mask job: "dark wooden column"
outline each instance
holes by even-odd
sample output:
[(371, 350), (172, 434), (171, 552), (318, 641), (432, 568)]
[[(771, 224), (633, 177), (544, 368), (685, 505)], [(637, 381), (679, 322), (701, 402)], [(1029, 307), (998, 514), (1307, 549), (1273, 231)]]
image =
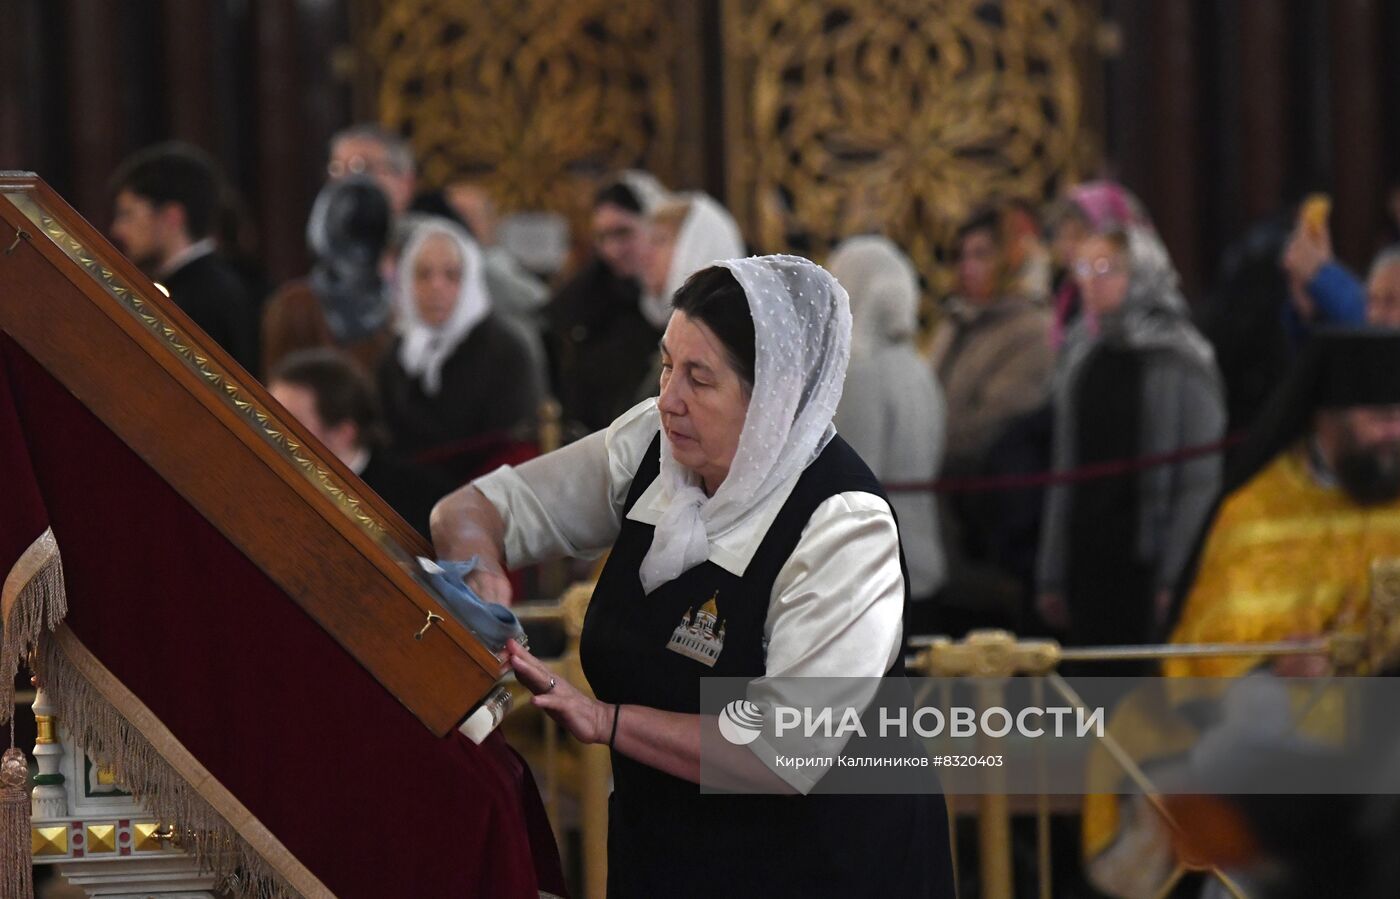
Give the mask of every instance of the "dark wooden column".
[(317, 190), (324, 177), (329, 142), (334, 133), (350, 123), (352, 112), (350, 94), (354, 68), (349, 12), (343, 3), (309, 3), (304, 1), (299, 4), (303, 66), (299, 74), (303, 86), (299, 94), (307, 100), (301, 126), (303, 138), (299, 171), (307, 184)]
[[(1386, 189), (1400, 182), (1400, 116), (1391, 114), (1383, 116), (1381, 124), (1384, 142), (1381, 156)], [(1400, 109), (1400, 67), (1392, 57), (1385, 59), (1381, 75), (1381, 109), (1390, 110)], [(1388, 3), (1382, 5), (1380, 35), (1382, 46), (1389, 47), (1400, 46), (1400, 4)]]
[(164, 75), (168, 113), (167, 130), (171, 138), (189, 142), (214, 154), (221, 147), (218, 126), (220, 115), (214, 72), (215, 61), (212, 4), (185, 0), (163, 0), (162, 11), (164, 33)]
[(706, 11), (701, 6), (716, 5), (691, 2), (675, 2), (671, 11), (675, 24), (676, 41), (673, 67), (677, 97), (676, 159), (669, 161), (672, 171), (656, 173), (672, 187), (707, 189), (724, 200), (723, 184), (719, 190), (707, 178), (707, 161), (712, 155), (713, 141), (706, 115), (706, 92), (719, 88), (715, 82), (722, 76), (723, 66), (706, 59), (707, 47), (704, 39)]
[(126, 153), (129, 139), (123, 89), (127, 76), (126, 66), (141, 64), (126, 54), (122, 41), (122, 7), (104, 0), (67, 0), (64, 8), (67, 44), (66, 61), (69, 87), (63, 100), (67, 104), (68, 136), (71, 162), (67, 201), (102, 229), (111, 218), (105, 186)]
[(38, 54), (40, 43), (38, 17), (35, 0), (15, 0), (6, 8), (6, 27), (0, 30), (0, 53), (6, 61), (6, 73), (0, 80), (0, 170), (31, 166), (36, 154), (36, 144), (39, 133), (38, 117), (41, 107), (35, 94)]
[(1381, 168), (1380, 150), (1383, 137), (1380, 122), (1379, 38), (1381, 19), (1376, 0), (1334, 0), (1329, 6), (1332, 117), (1330, 124), (1333, 146), (1335, 197), (1333, 224), (1334, 248), (1341, 260), (1362, 271), (1374, 250), (1384, 175)]
[(304, 225), (314, 185), (308, 185), (301, 164), (304, 141), (304, 122), (300, 78), (303, 61), (298, 36), (297, 4), (292, 0), (263, 0), (255, 6), (255, 55), (258, 61), (255, 101), (257, 105), (257, 192), (263, 263), (276, 280), (294, 276), (306, 268)]
[(1275, 212), (1284, 198), (1288, 159), (1290, 118), (1289, 113), (1287, 15), (1287, 0), (1241, 0), (1238, 4), (1238, 29), (1236, 36), (1239, 94), (1240, 199), (1245, 223)]
[(1153, 63), (1148, 50), (1154, 43), (1150, 6), (1129, 0), (1117, 0), (1108, 7), (1108, 17), (1116, 27), (1120, 42), (1119, 51), (1107, 62), (1105, 125), (1106, 174), (1119, 180), (1142, 196), (1145, 202), (1152, 202), (1150, 187), (1153, 181), (1149, 153), (1155, 137), (1151, 116), (1146, 113), (1152, 101)]
[(1145, 49), (1152, 60), (1152, 83), (1147, 106), (1124, 110), (1124, 114), (1148, 119), (1152, 140), (1147, 152), (1152, 175), (1144, 197), (1180, 274), (1187, 297), (1194, 300), (1201, 285), (1201, 248), (1198, 243), (1200, 206), (1199, 148), (1200, 144), (1198, 57), (1195, 4), (1184, 2), (1148, 3), (1152, 42)]

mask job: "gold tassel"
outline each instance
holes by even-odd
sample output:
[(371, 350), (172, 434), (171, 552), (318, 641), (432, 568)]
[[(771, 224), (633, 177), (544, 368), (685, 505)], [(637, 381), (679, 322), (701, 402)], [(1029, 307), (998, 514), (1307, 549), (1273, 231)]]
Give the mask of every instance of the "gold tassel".
[[(28, 848), (30, 844), (30, 799), (26, 789), (29, 773), (25, 753), (11, 745), (0, 758), (0, 896), (33, 899), (32, 861)], [(10, 738), (13, 745), (13, 725)]]

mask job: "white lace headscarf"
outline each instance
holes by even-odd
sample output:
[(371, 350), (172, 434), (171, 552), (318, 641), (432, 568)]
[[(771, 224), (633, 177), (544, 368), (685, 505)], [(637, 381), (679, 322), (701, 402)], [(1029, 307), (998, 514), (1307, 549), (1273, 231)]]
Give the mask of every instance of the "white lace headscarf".
[(641, 215), (647, 215), (670, 199), (671, 195), (657, 178), (649, 172), (636, 169), (628, 169), (619, 173), (615, 181), (626, 187), (633, 195), (639, 204)]
[(737, 223), (725, 208), (707, 194), (694, 192), (673, 197), (688, 203), (688, 211), (678, 231), (665, 284), (660, 296), (643, 296), (641, 307), (644, 316), (657, 328), (664, 329), (671, 314), (671, 299), (691, 275), (715, 262), (742, 256), (744, 252), (744, 244)]
[(710, 557), (709, 537), (726, 532), (771, 496), (773, 491), (816, 459), (835, 433), (831, 422), (840, 399), (849, 358), (852, 324), (847, 292), (825, 269), (801, 257), (778, 255), (723, 261), (746, 294), (754, 324), (756, 357), (753, 388), (735, 456), (728, 473), (714, 495), (706, 498), (699, 476), (677, 463), (663, 428), (661, 435), (660, 481), (666, 506), (640, 570), (642, 585), (648, 593)]
[[(408, 374), (421, 378), (425, 393), (436, 395), (441, 388), (441, 367), (455, 350), (491, 311), (491, 299), (486, 285), (483, 256), (477, 244), (464, 229), (447, 219), (430, 218), (415, 226), (400, 259), (397, 276), (398, 327), (402, 337), (398, 352), (399, 362)], [(430, 327), (420, 317), (414, 297), (414, 263), (427, 241), (435, 237), (446, 237), (454, 244), (462, 260), (463, 272), (457, 300), (447, 320), (437, 327)]]
[(908, 258), (893, 242), (884, 237), (868, 235), (848, 238), (836, 247), (827, 262), (830, 272), (848, 290), (853, 318), (852, 354), (855, 358), (864, 358), (884, 346), (908, 341), (916, 333), (919, 296), (918, 274)]

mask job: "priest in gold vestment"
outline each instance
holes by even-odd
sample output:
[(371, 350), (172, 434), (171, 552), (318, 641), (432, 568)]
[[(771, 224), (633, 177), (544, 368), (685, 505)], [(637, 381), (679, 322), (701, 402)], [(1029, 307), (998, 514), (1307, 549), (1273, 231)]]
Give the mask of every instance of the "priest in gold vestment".
[[(1195, 572), (1170, 640), (1174, 644), (1273, 642), (1364, 630), (1368, 610), (1371, 566), (1378, 559), (1400, 558), (1400, 331), (1379, 330), (1322, 332), (1313, 338), (1289, 380), (1281, 387), (1249, 441), (1202, 543)], [(1082, 839), (1088, 877), (1105, 894), (1130, 899), (1156, 895), (1174, 866), (1165, 830), (1145, 801), (1100, 793), (1085, 797)], [(1110, 728), (1140, 765), (1155, 767), (1182, 763), (1200, 736), (1194, 724), (1164, 707), (1136, 708), (1117, 709)], [(1330, 674), (1329, 661), (1319, 656), (1292, 656), (1275, 660), (1245, 656), (1174, 658), (1163, 663), (1170, 677), (1237, 677), (1265, 666), (1282, 677)]]
[[(1390, 332), (1340, 332), (1316, 337), (1288, 390), (1279, 396), (1272, 428), (1256, 442), (1261, 459), (1276, 446), (1283, 446), (1224, 500), (1208, 531), (1195, 579), (1170, 642), (1177, 643), (1251, 643), (1310, 637), (1362, 629), (1367, 609), (1371, 562), (1400, 556), (1400, 405), (1400, 339)], [(1169, 676), (1236, 676), (1258, 667), (1262, 660), (1248, 657), (1170, 659), (1163, 667)], [(1281, 674), (1321, 673), (1315, 660), (1293, 659), (1277, 663)]]

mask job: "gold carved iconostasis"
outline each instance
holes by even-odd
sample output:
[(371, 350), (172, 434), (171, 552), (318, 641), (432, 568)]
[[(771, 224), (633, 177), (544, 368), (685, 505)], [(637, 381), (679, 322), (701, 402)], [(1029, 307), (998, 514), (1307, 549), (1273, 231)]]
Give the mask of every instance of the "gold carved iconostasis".
[(586, 210), (597, 187), (609, 172), (628, 167), (648, 168), (664, 179), (673, 174), (678, 127), (673, 65), (677, 33), (663, 6), (647, 0), (381, 0), (362, 40), (377, 73), (373, 108), (381, 122), (410, 136), (419, 161), (420, 180), (427, 186), (442, 186), (457, 180), (477, 181), (489, 188), (501, 211), (547, 210), (565, 213), (576, 231), (587, 226)]
[(426, 185), (476, 178), (489, 187), (503, 211), (547, 209), (565, 213), (576, 230), (586, 227), (588, 201), (605, 173), (626, 167), (648, 168), (673, 187), (708, 189), (733, 210), (753, 250), (798, 252), (821, 260), (842, 236), (881, 231), (906, 248), (936, 297), (951, 286), (951, 243), (958, 224), (977, 206), (995, 197), (1040, 202), (1083, 167), (1082, 76), (1091, 15), (1082, 0), (846, 0), (485, 0), (468, 4), (441, 0), (379, 0), (361, 42), (378, 71), (373, 107), (381, 121), (412, 136)]
[(863, 3), (799, 0), (726, 0), (723, 12), (727, 84), (737, 87), (725, 96), (730, 147), (727, 199), (752, 241), (761, 247), (789, 249), (821, 259), (842, 236), (882, 232), (906, 249), (936, 296), (948, 291), (950, 250), (957, 227), (975, 208), (993, 198), (1042, 200), (1073, 170), (1080, 117), (1080, 92), (1075, 53), (1082, 26), (1072, 4), (1050, 0), (1006, 0), (1000, 4), (959, 0), (883, 0)]

